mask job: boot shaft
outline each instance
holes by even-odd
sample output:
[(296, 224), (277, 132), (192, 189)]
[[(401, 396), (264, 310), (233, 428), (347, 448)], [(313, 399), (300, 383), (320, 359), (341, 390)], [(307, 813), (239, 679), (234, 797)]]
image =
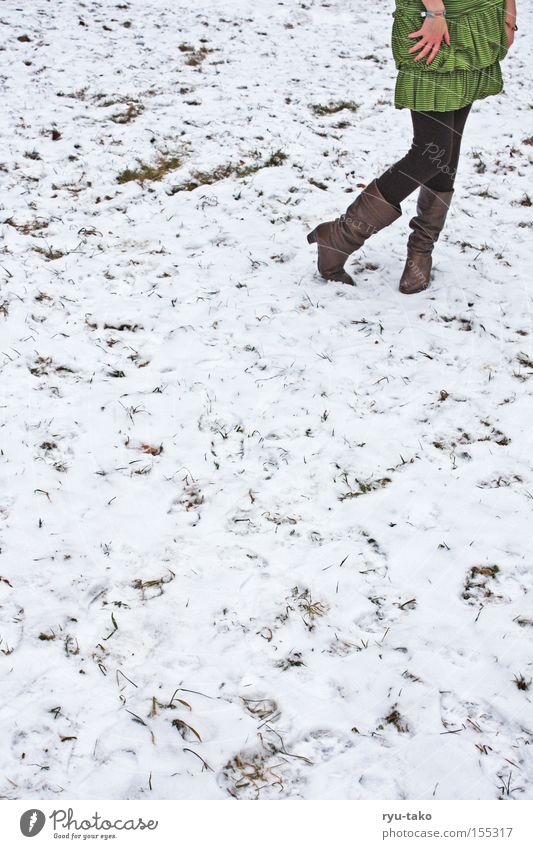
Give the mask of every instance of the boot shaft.
[(430, 254), (444, 226), (454, 192), (437, 192), (421, 185), (417, 202), (417, 215), (411, 219), (410, 224), (412, 231), (408, 241), (408, 250), (420, 254)]

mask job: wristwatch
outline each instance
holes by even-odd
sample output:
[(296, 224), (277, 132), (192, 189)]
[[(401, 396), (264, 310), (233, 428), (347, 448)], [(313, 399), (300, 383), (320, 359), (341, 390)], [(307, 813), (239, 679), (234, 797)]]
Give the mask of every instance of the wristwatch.
[(424, 11), (419, 14), (423, 17), (437, 18), (435, 17), (446, 17), (446, 11), (445, 9), (442, 11), (438, 12)]

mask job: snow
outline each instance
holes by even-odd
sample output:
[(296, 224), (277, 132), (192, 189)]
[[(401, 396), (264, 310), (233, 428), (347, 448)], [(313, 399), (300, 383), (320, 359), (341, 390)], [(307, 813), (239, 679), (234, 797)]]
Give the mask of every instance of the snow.
[[(2, 669), (0, 795), (8, 799), (533, 799), (533, 716), (531, 710), (533, 583), (531, 539), (531, 200), (531, 50), (520, 37), (504, 63), (505, 93), (476, 104), (467, 126), (455, 200), (436, 254), (433, 285), (421, 295), (406, 297), (397, 291), (414, 197), (407, 199), (401, 220), (372, 239), (350, 264), (357, 287), (327, 284), (317, 276), (307, 230), (343, 211), (358, 190), (403, 153), (409, 141), (409, 113), (394, 110), (389, 13), (352, 2), (193, 2), (178, 6), (166, 1), (5, 3), (1, 9), (3, 112), (1, 162), (0, 361), (0, 658)], [(116, 181), (139, 164), (172, 166), (160, 179)], [(322, 116), (310, 107), (340, 101), (358, 106)], [(532, 29), (531, 9), (521, 3), (521, 32)]]

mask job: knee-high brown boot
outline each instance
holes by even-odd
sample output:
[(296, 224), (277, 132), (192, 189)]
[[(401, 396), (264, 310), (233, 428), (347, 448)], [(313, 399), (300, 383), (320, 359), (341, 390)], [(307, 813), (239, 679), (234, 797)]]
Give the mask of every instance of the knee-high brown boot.
[(392, 205), (383, 198), (374, 180), (358, 196), (343, 215), (333, 221), (320, 224), (306, 237), (310, 244), (316, 243), (318, 250), (318, 271), (324, 279), (355, 285), (354, 281), (344, 269), (344, 265), (349, 255), (361, 247), (370, 236), (387, 226), (401, 216), (401, 210)]
[(432, 263), (432, 253), (434, 246), (443, 228), (452, 198), (453, 192), (436, 192), (422, 185), (420, 189), (417, 204), (417, 214), (410, 222), (412, 232), (408, 240), (407, 257), (399, 288), (402, 293), (409, 294), (420, 292), (429, 286)]

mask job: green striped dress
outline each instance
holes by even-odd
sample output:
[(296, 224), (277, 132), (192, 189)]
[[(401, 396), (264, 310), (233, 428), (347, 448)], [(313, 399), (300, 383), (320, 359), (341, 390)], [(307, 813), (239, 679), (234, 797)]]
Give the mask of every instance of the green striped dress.
[(505, 27), (505, 0), (445, 0), (450, 41), (450, 47), (443, 41), (438, 54), (430, 65), (425, 65), (426, 57), (417, 63), (408, 51), (419, 39), (409, 39), (408, 34), (419, 30), (424, 20), (419, 13), (425, 9), (421, 0), (396, 0), (392, 33), (392, 50), (398, 73), (395, 92), (395, 107), (420, 111), (446, 111), (459, 109), (474, 101), (501, 92), (503, 85), (500, 62), (507, 53), (507, 39)]

